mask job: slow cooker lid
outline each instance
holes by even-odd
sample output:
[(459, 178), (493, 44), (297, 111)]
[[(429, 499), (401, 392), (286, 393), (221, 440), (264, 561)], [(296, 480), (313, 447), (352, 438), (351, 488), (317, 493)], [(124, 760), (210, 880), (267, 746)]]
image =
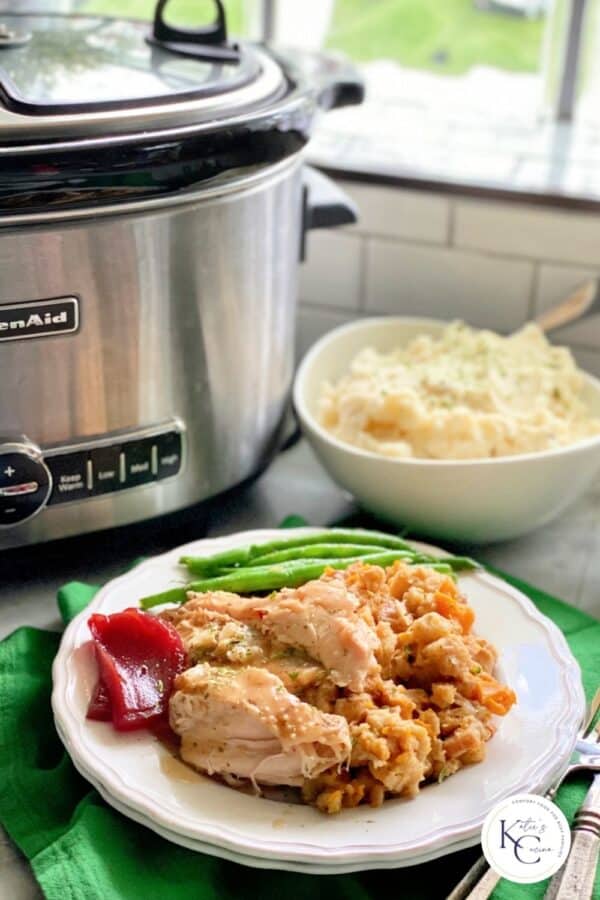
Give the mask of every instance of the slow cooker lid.
[[(159, 117), (162, 110), (184, 103), (188, 114), (192, 116), (196, 105), (202, 110), (202, 118), (217, 118), (221, 109), (230, 110), (237, 97), (242, 107), (253, 108), (285, 92), (286, 81), (282, 69), (265, 65), (265, 56), (249, 45), (240, 46), (228, 42), (222, 2), (215, 0), (216, 20), (193, 31), (174, 28), (164, 20), (165, 0), (158, 1), (153, 28), (146, 23), (77, 15), (0, 14), (0, 124), (9, 125), (13, 113), (28, 118), (34, 130), (50, 117), (77, 117), (80, 126), (99, 112), (113, 112), (119, 116), (142, 109)], [(107, 126), (110, 117), (103, 116)]]
[(232, 184), (239, 185), (299, 153), (309, 139), (317, 111), (361, 102), (364, 88), (356, 72), (343, 61), (319, 54), (277, 51), (258, 45), (233, 45), (227, 38), (222, 0), (212, 0), (216, 14), (208, 24), (189, 31), (170, 26), (163, 15), (167, 0), (158, 0), (153, 28), (146, 23), (82, 15), (0, 14), (0, 228), (90, 214), (120, 206), (125, 210), (144, 202), (184, 200), (205, 186), (225, 189)]

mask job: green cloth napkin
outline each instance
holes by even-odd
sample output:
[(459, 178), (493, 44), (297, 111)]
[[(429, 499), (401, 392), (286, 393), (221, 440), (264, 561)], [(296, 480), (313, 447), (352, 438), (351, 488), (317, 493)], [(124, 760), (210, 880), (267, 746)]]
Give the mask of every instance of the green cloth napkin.
[[(110, 808), (75, 770), (56, 733), (50, 708), (51, 666), (60, 641), (60, 635), (24, 626), (0, 643), (0, 821), (28, 859), (45, 896), (51, 900), (231, 900), (254, 898), (258, 900), (306, 900), (325, 897), (329, 900), (372, 900), (385, 896), (406, 900), (442, 900), (479, 854), (477, 847), (411, 868), (334, 876), (317, 876), (253, 869), (193, 852), (170, 843)], [(504, 575), (505, 579), (525, 592), (545, 615), (553, 619), (563, 632), (582, 667), (585, 690), (589, 698), (600, 681), (600, 623), (536, 589)], [(99, 588), (72, 582), (59, 591), (58, 604), (65, 624), (86, 607)], [(501, 881), (493, 895), (496, 900), (532, 900), (543, 897), (547, 882), (527, 886)], [(570, 820), (583, 798), (588, 781), (581, 777), (559, 791), (559, 804)], [(600, 878), (594, 896), (600, 898)], [(284, 524), (305, 524), (300, 520)]]

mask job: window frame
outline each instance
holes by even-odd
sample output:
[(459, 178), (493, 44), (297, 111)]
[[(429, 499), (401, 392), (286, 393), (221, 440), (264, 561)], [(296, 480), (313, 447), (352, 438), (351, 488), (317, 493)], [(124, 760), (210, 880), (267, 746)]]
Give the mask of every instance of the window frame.
[[(574, 118), (580, 69), (583, 32), (587, 14), (590, 6), (589, 0), (568, 0), (569, 4), (566, 31), (566, 38), (562, 55), (558, 94), (555, 106), (552, 112), (554, 119), (558, 121), (570, 121)], [(273, 40), (275, 31), (276, 9), (279, 0), (260, 0), (261, 6), (261, 39), (267, 43)]]

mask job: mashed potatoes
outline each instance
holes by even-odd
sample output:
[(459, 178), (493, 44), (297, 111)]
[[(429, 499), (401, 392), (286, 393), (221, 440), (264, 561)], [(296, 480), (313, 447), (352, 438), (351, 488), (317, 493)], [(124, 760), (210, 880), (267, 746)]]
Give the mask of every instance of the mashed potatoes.
[(437, 337), (420, 335), (403, 348), (385, 354), (366, 347), (352, 360), (349, 372), (335, 384), (324, 384), (320, 405), (320, 421), (325, 428), (341, 441), (385, 456), (398, 458), (467, 459), (505, 456), (562, 447), (600, 432), (600, 420), (592, 418), (582, 399), (583, 377), (567, 348), (551, 346), (538, 327), (530, 323), (512, 336), (504, 337), (489, 331), (478, 331), (461, 323), (452, 323)]

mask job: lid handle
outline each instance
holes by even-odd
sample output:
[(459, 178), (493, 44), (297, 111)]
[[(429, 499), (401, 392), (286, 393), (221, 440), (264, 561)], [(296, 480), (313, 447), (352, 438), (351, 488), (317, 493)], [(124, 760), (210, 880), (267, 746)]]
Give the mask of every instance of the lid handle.
[(155, 10), (152, 34), (148, 39), (152, 44), (160, 46), (172, 52), (203, 59), (236, 62), (241, 58), (236, 46), (228, 45), (225, 11), (221, 0), (213, 0), (216, 8), (216, 17), (212, 24), (195, 29), (178, 28), (168, 24), (164, 18), (164, 12), (169, 0), (158, 0)]

